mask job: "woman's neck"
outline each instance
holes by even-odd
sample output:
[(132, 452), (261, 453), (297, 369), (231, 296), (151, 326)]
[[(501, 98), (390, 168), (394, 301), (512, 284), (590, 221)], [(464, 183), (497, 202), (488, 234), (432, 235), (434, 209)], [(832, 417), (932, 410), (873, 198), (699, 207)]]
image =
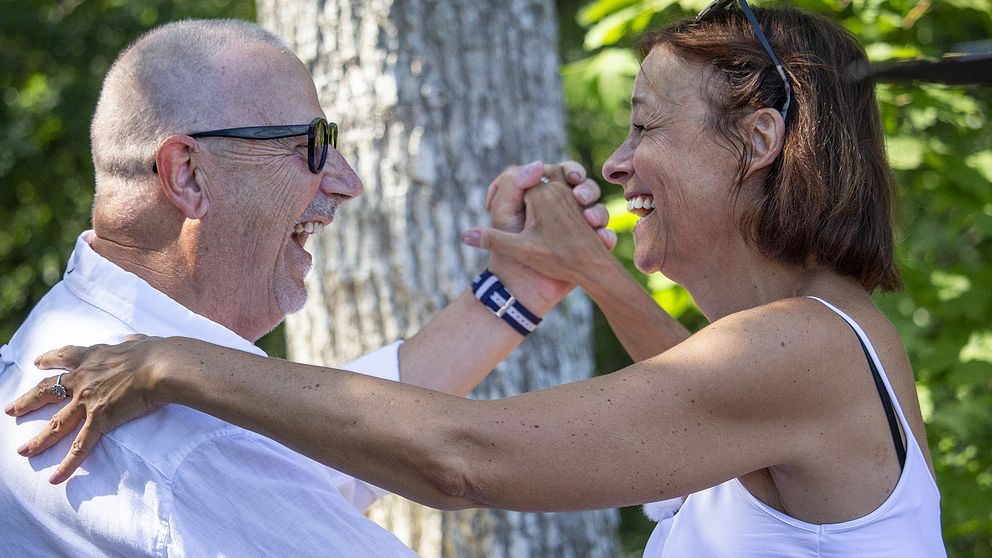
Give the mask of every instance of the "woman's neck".
[(694, 274), (680, 282), (690, 293), (700, 309), (710, 322), (740, 311), (764, 305), (778, 300), (817, 293), (820, 286), (841, 282), (857, 284), (853, 279), (841, 276), (835, 272), (818, 265), (804, 265), (786, 264), (756, 254), (755, 257), (722, 262), (717, 266)]

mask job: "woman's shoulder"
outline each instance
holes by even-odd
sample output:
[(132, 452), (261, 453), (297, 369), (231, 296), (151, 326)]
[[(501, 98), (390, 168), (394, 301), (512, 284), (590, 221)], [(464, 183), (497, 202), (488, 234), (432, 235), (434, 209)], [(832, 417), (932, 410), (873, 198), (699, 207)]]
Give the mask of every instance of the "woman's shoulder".
[(867, 369), (866, 357), (854, 330), (836, 310), (849, 316), (864, 330), (882, 357), (899, 363), (904, 350), (892, 326), (870, 301), (847, 300), (832, 308), (813, 298), (802, 296), (783, 299), (730, 314), (712, 323), (685, 342), (689, 354), (698, 356), (707, 352), (720, 363), (712, 368), (712, 372), (730, 384), (746, 381), (749, 389), (802, 403), (825, 402), (844, 398), (852, 385), (848, 380), (861, 377)]
[[(854, 339), (852, 331), (837, 311), (839, 307), (827, 305), (813, 297), (799, 296), (779, 300), (734, 312), (715, 321), (698, 333), (708, 336), (728, 337), (760, 351), (783, 349), (803, 355), (813, 356), (820, 351), (835, 348), (836, 341), (848, 338)], [(861, 307), (857, 314), (864, 314), (868, 311)]]
[(738, 330), (750, 333), (752, 338), (791, 338), (802, 343), (807, 352), (814, 351), (819, 347), (829, 350), (839, 341), (852, 340), (857, 347), (855, 326), (870, 338), (877, 337), (880, 343), (899, 342), (895, 329), (866, 293), (861, 296), (845, 296), (841, 293), (811, 293), (777, 300), (730, 314), (712, 323), (709, 327), (721, 330)]

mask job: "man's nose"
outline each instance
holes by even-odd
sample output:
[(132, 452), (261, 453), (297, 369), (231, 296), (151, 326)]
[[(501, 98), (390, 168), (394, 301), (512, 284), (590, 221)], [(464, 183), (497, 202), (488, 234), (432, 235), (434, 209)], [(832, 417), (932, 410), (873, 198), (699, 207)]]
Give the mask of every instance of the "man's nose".
[(354, 198), (362, 194), (363, 188), (361, 181), (353, 169), (336, 149), (329, 149), (327, 160), (321, 172), (322, 176), (320, 184), (321, 191), (327, 195), (335, 194)]

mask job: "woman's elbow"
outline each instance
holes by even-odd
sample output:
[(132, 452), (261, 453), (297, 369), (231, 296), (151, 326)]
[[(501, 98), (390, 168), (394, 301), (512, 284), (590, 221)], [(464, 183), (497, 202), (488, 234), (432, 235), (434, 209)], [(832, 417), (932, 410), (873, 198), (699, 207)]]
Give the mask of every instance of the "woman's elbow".
[(495, 494), (491, 494), (493, 486), (498, 485), (492, 480), (497, 476), (493, 472), (494, 458), (484, 456), (485, 450), (465, 437), (460, 436), (455, 440), (444, 445), (445, 449), (430, 456), (431, 465), (427, 469), (427, 481), (432, 487), (435, 495), (432, 502), (426, 504), (439, 509), (450, 511), (472, 508), (492, 507)]

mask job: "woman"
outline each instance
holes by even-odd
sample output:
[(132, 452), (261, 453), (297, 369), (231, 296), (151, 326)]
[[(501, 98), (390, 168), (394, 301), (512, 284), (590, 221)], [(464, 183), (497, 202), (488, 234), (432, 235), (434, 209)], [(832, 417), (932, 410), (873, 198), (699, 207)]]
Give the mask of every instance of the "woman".
[[(604, 178), (623, 187), (630, 209), (641, 217), (634, 230), (637, 266), (646, 273), (662, 271), (689, 290), (712, 324), (657, 356), (665, 320), (646, 324), (624, 313), (645, 300), (610, 259), (571, 205), (550, 203), (552, 188), (538, 187), (529, 192), (527, 229), (515, 236), (484, 230), (468, 232), (466, 242), (502, 251), (551, 276), (582, 285), (603, 309), (637, 363), (610, 375), (496, 401), (476, 401), (315, 367), (263, 359), (180, 338), (144, 340), (116, 347), (69, 348), (42, 356), (42, 365), (73, 370), (63, 381), (87, 415), (86, 438), (158, 403), (183, 403), (262, 433), (316, 459), (425, 504), (443, 508), (486, 506), (535, 512), (623, 506), (688, 495), (677, 514), (659, 524), (645, 552), (652, 556), (943, 556), (937, 492), (908, 357), (894, 328), (872, 303), (871, 291), (898, 287), (890, 221), (892, 189), (872, 83), (851, 83), (846, 68), (865, 59), (863, 51), (837, 24), (790, 9), (758, 11), (756, 20), (744, 0), (716, 3), (693, 22), (678, 23), (646, 38), (642, 68), (634, 85), (630, 134), (603, 167)], [(46, 402), (29, 394), (16, 407), (21, 414)], [(234, 398), (228, 381), (236, 370), (239, 378)], [(302, 389), (319, 382), (324, 391)]]

